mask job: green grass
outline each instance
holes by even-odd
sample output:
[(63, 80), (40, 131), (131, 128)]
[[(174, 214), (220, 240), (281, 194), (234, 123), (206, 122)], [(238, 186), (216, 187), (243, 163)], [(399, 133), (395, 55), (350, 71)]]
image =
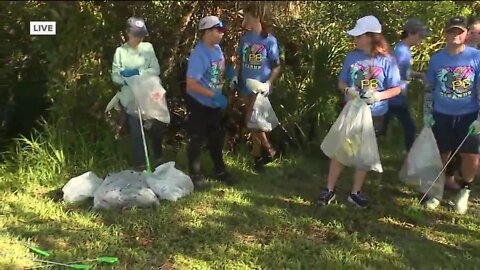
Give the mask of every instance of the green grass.
[[(92, 201), (76, 206), (56, 201), (51, 191), (62, 187), (66, 181), (90, 168), (102, 176), (107, 172), (125, 167), (121, 152), (117, 158), (111, 157), (112, 149), (117, 149), (118, 142), (106, 139), (93, 146), (79, 140), (73, 145), (51, 131), (49, 136), (35, 141), (26, 140), (23, 149), (15, 157), (22, 157), (21, 162), (7, 161), (3, 167), (0, 212), (0, 251), (10, 254), (0, 258), (0, 269), (23, 269), (28, 266), (38, 265), (27, 259), (16, 259), (11, 256), (32, 256), (21, 243), (30, 242), (53, 253), (50, 259), (64, 262), (101, 256), (117, 256), (121, 261), (113, 266), (99, 266), (95, 269), (476, 269), (480, 262), (480, 223), (476, 206), (478, 202), (474, 197), (469, 213), (461, 217), (446, 207), (431, 211), (422, 210), (418, 216), (406, 210), (417, 202), (419, 194), (400, 184), (397, 175), (403, 159), (402, 144), (392, 142), (400, 138), (393, 136), (387, 141), (380, 142), (382, 161), (385, 172), (381, 174), (369, 173), (365, 191), (373, 204), (371, 209), (360, 211), (347, 204), (346, 196), (351, 185), (352, 171), (347, 169), (340, 178), (338, 202), (328, 207), (320, 208), (312, 204), (321, 188), (325, 185), (328, 163), (326, 159), (307, 157), (296, 154), (269, 166), (264, 174), (256, 175), (246, 166), (248, 159), (242, 154), (227, 156), (228, 165), (242, 183), (230, 188), (214, 181), (209, 189), (197, 192), (174, 203), (162, 201), (157, 209), (138, 209), (98, 212), (91, 210)], [(176, 160), (179, 167), (185, 169), (184, 148), (176, 151), (171, 146), (167, 150), (168, 158)], [(397, 126), (390, 135), (399, 134)], [(212, 165), (205, 156), (207, 167)]]

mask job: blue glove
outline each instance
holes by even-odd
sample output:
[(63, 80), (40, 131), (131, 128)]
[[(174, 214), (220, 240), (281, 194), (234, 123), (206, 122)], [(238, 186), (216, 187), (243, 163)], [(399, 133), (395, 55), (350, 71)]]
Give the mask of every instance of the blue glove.
[(212, 98), (212, 100), (214, 104), (215, 105), (221, 108), (221, 109), (225, 109), (227, 107), (228, 103), (228, 101), (226, 97), (219, 91), (218, 90)]
[(120, 72), (121, 77), (122, 76), (125, 77), (129, 77), (137, 75), (139, 75), (139, 70), (137, 69), (126, 69)]

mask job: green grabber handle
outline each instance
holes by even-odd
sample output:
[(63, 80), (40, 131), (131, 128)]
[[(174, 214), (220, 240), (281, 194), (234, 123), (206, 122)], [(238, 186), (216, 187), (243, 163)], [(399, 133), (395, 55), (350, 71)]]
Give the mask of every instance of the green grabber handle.
[(472, 126), (469, 127), (468, 135), (475, 135), (475, 128)]
[(118, 262), (118, 258), (116, 257), (98, 257), (94, 259), (88, 259), (80, 261), (69, 262), (66, 264), (71, 264), (83, 262), (90, 262), (94, 261), (100, 263), (102, 263), (113, 264)]
[(44, 250), (31, 246), (27, 245), (28, 244), (22, 244), (34, 252), (41, 255), (46, 257), (50, 256), (50, 253)]

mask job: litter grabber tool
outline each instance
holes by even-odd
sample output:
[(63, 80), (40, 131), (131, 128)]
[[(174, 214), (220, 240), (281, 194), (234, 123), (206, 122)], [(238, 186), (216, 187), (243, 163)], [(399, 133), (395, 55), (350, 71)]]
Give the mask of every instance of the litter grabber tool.
[(146, 167), (147, 175), (150, 175), (152, 172), (149, 158), (148, 151), (145, 134), (144, 130), (143, 121), (142, 117), (141, 110), (140, 106), (137, 106), (138, 114), (140, 125), (142, 138), (144, 149), (146, 163)]

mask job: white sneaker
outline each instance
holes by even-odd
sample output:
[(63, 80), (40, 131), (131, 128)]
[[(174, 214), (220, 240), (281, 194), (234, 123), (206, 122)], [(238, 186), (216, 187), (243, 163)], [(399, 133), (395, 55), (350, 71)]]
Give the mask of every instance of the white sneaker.
[(436, 209), (440, 204), (440, 201), (437, 199), (433, 197), (429, 199), (424, 202), (424, 206), (429, 209), (432, 210)]
[(464, 188), (460, 190), (457, 196), (454, 207), (455, 211), (459, 214), (464, 214), (467, 212), (468, 206), (468, 201), (470, 193), (470, 189)]

